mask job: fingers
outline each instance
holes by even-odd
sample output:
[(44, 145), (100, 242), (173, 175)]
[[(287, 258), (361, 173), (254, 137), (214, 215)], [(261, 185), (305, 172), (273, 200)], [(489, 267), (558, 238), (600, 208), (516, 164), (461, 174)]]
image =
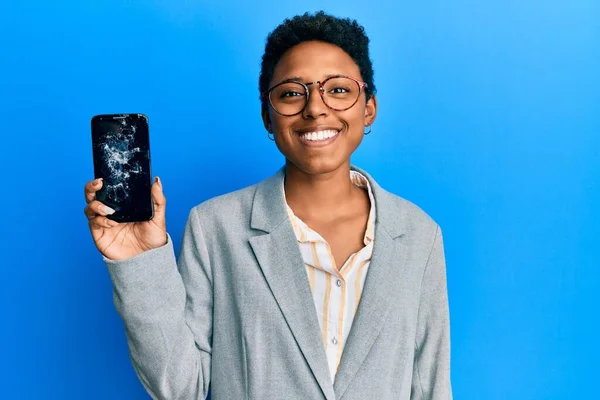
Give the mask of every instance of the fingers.
[(105, 228), (109, 229), (115, 227), (119, 225), (119, 223), (108, 218), (106, 216), (114, 213), (115, 211), (111, 208), (96, 200), (92, 200), (84, 209), (84, 212), (89, 221), (90, 227), (92, 229), (96, 229)]
[(103, 204), (97, 200), (94, 200), (86, 206), (83, 211), (87, 218), (90, 220), (98, 216), (106, 217), (105, 216), (114, 214), (115, 210)]
[(85, 198), (87, 203), (89, 203), (95, 200), (95, 196), (96, 192), (102, 188), (102, 178), (99, 178), (88, 182), (84, 187)]
[(109, 229), (118, 226), (119, 224), (118, 222), (111, 220), (106, 217), (102, 216), (97, 216), (93, 218), (91, 218), (89, 223), (90, 227), (92, 230), (104, 228)]
[(157, 224), (161, 226), (165, 226), (165, 217), (166, 201), (166, 197), (164, 196), (162, 183), (159, 177), (156, 177), (153, 185), (151, 190), (153, 203), (154, 203), (154, 214), (153, 221)]

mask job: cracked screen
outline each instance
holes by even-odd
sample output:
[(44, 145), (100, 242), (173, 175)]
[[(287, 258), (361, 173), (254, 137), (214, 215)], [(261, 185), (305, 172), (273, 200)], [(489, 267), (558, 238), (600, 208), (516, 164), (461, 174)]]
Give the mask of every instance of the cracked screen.
[(104, 183), (102, 189), (96, 193), (96, 199), (116, 210), (114, 214), (107, 217), (121, 222), (149, 220), (152, 216), (150, 161), (148, 126), (146, 117), (142, 115), (131, 114), (111, 115), (97, 116), (92, 119), (92, 135), (95, 178), (103, 178)]

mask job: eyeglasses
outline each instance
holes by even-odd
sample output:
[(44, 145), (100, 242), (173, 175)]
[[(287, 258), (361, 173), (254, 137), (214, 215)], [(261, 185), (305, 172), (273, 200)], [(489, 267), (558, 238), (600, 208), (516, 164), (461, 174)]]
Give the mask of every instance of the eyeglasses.
[(318, 84), (320, 96), (326, 106), (331, 109), (337, 111), (344, 111), (349, 109), (355, 105), (358, 100), (363, 89), (367, 87), (367, 83), (355, 79), (344, 75), (334, 75), (322, 81), (303, 83), (291, 79), (280, 82), (263, 93), (263, 97), (268, 98), (270, 104), (274, 111), (283, 116), (294, 116), (304, 111), (308, 104), (310, 92), (308, 87), (309, 85)]

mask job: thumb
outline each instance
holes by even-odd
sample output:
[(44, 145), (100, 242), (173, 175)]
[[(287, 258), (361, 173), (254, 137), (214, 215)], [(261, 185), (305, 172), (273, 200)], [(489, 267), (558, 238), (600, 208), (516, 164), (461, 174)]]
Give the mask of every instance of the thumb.
[(155, 177), (155, 181), (152, 186), (151, 191), (152, 197), (154, 204), (154, 214), (153, 219), (155, 223), (164, 228), (166, 227), (165, 217), (166, 203), (166, 197), (164, 196), (162, 183), (159, 177)]

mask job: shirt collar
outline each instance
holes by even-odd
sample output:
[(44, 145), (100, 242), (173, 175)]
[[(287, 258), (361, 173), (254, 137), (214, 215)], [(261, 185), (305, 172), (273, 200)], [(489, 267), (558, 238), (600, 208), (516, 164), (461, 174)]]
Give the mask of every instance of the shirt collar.
[[(353, 184), (368, 191), (370, 203), (370, 210), (364, 237), (364, 244), (367, 245), (374, 240), (376, 213), (374, 196), (369, 182), (366, 176), (355, 170), (350, 170), (350, 178)], [(324, 239), (317, 233), (309, 227), (299, 218), (293, 213), (293, 211), (286, 202), (287, 213), (292, 225), (296, 237), (299, 242), (324, 241)], [(284, 191), (284, 202), (285, 200), (285, 188)]]

